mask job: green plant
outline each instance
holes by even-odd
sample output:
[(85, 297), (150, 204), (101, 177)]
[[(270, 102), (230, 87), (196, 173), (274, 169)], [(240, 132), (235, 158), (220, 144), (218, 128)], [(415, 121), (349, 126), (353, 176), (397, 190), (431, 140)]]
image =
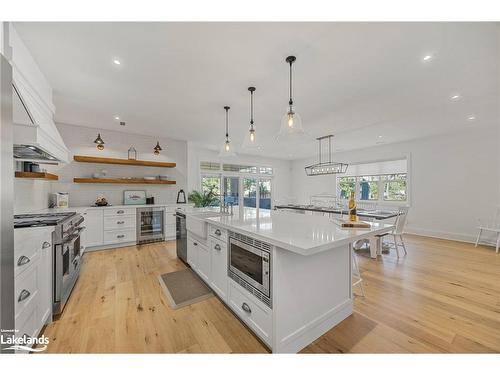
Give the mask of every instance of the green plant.
[(211, 187), (202, 192), (194, 190), (188, 195), (188, 200), (196, 205), (194, 207), (202, 207), (213, 206), (217, 204), (219, 200), (218, 196), (215, 192), (215, 187)]

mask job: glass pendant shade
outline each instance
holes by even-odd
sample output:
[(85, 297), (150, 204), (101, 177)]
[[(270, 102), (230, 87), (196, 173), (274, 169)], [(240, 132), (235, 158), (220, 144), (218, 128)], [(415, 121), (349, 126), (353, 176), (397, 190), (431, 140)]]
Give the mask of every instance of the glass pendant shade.
[(301, 116), (295, 111), (293, 107), (288, 107), (285, 114), (282, 116), (280, 130), (277, 136), (277, 141), (299, 141), (303, 139), (304, 131), (302, 124)]
[(101, 137), (99, 132), (98, 135), (94, 142), (97, 146), (96, 146), (98, 150), (102, 150), (104, 149), (104, 145), (105, 143)]
[(256, 90), (256, 87), (249, 87), (248, 90), (250, 93), (250, 128), (245, 134), (242, 147), (245, 149), (262, 149), (261, 145), (257, 136), (254, 124), (253, 109), (253, 95)]

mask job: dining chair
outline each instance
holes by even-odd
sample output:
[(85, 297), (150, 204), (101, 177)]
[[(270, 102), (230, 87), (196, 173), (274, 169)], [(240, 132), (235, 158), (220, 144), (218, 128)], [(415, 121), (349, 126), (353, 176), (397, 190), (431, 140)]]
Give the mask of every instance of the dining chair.
[(475, 244), (475, 248), (479, 244), (481, 235), (482, 235), (483, 231), (497, 233), (496, 246), (496, 253), (499, 253), (500, 241), (500, 206), (497, 206), (495, 216), (492, 221), (486, 221), (479, 219), (478, 222), (478, 226), (479, 232)]
[[(398, 215), (396, 219), (395, 225), (395, 229), (388, 235), (392, 235), (394, 242), (389, 244), (395, 248), (397, 257), (400, 258), (399, 251), (399, 247), (402, 247), (404, 251), (404, 255), (407, 255), (407, 251), (403, 237), (403, 233), (409, 207), (405, 206), (398, 207)], [(399, 237), (399, 242), (397, 241)]]

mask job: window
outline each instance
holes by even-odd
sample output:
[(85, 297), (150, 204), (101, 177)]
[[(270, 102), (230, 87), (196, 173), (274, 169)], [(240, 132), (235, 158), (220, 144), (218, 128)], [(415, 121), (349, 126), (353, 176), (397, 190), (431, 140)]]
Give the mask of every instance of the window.
[(210, 171), (219, 171), (220, 169), (220, 163), (212, 162), (207, 162), (204, 161), (200, 162), (200, 168), (201, 170)]
[(224, 177), (223, 180), (224, 201), (227, 205), (231, 205), (235, 206), (239, 205), (239, 177)]
[(379, 198), (378, 186), (379, 182), (379, 176), (358, 176), (359, 186), (359, 191), (358, 200), (378, 200)]
[(250, 173), (254, 174), (257, 173), (257, 167), (255, 166), (238, 165), (234, 164), (223, 164), (223, 171), (233, 172), (246, 173)]
[(247, 207), (251, 207), (256, 208), (257, 206), (257, 180), (253, 178), (244, 178), (243, 181), (243, 194), (244, 206)]
[(356, 178), (354, 177), (341, 177), (337, 179), (338, 183), (338, 187), (339, 193), (340, 198), (344, 199), (348, 199), (350, 196), (351, 192), (355, 192), (355, 188)]
[(269, 167), (260, 167), (259, 169), (259, 173), (261, 174), (272, 175), (273, 173), (273, 168)]
[(392, 174), (381, 177), (384, 183), (383, 188), (384, 193), (383, 196), (384, 201), (407, 201), (407, 174)]
[(269, 179), (260, 179), (259, 182), (259, 207), (265, 209), (271, 209), (271, 180)]

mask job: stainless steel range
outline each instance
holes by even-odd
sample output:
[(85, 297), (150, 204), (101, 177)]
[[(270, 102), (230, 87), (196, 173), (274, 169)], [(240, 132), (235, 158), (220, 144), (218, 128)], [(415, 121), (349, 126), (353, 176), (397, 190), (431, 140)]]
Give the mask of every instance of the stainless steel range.
[(82, 247), (80, 241), (80, 236), (85, 228), (82, 224), (85, 218), (75, 212), (64, 212), (61, 213), (15, 215), (14, 220), (14, 228), (27, 227), (54, 226), (53, 239), (53, 314), (58, 315), (63, 311), (64, 307), (79, 276)]

